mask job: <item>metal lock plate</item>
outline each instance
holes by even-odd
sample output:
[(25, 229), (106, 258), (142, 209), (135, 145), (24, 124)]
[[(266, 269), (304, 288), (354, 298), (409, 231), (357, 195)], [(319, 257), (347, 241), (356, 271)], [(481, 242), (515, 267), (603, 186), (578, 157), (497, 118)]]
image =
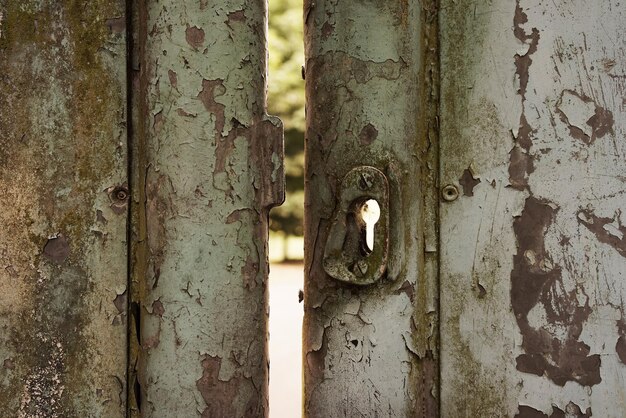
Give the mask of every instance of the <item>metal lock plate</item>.
[(342, 180), (337, 207), (324, 251), (323, 267), (327, 274), (340, 281), (358, 285), (368, 285), (377, 282), (385, 274), (389, 250), (389, 185), (386, 177), (381, 171), (373, 167), (363, 166), (351, 170)]

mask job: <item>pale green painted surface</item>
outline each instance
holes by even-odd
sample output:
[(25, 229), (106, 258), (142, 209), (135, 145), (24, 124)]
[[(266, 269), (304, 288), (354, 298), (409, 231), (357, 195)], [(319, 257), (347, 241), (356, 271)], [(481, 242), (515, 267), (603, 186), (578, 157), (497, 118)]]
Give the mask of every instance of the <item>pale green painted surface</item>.
[(261, 1), (170, 1), (147, 1), (147, 9), (139, 12), (140, 39), (145, 39), (145, 48), (140, 58), (140, 85), (139, 120), (145, 124), (136, 131), (146, 157), (143, 166), (137, 167), (136, 180), (140, 183), (135, 195), (140, 207), (145, 199), (145, 235), (147, 266), (134, 277), (141, 289), (136, 295), (140, 303), (141, 327), (139, 379), (141, 386), (141, 412), (144, 417), (198, 416), (209, 417), (261, 417), (267, 414), (268, 361), (267, 354), (267, 209), (282, 201), (282, 128), (279, 121), (265, 116), (266, 20), (265, 3)]
[(552, 2), (527, 0), (443, 0), (441, 7), (441, 185), (455, 184), (461, 192), (459, 199), (441, 204), (441, 416), (450, 418), (515, 416), (622, 417), (626, 411), (624, 381), (626, 374), (626, 326), (624, 312), (626, 263), (623, 225), (626, 117), (624, 104), (626, 59), (624, 48), (626, 12), (623, 2), (613, 0)]
[[(433, 197), (436, 160), (436, 133), (431, 136), (436, 106), (436, 25), (433, 3), (370, 1), (364, 2), (306, 1), (304, 10), (305, 24), (307, 115), (306, 147), (305, 310), (304, 333), (305, 417), (360, 416), (398, 417), (435, 416), (437, 412), (437, 354), (436, 240)], [(336, 207), (340, 182), (347, 172), (361, 165), (373, 166), (384, 172), (390, 184), (390, 209), (389, 218), (390, 242), (388, 268), (380, 282), (369, 286), (355, 287), (338, 282), (324, 273), (322, 261)]]

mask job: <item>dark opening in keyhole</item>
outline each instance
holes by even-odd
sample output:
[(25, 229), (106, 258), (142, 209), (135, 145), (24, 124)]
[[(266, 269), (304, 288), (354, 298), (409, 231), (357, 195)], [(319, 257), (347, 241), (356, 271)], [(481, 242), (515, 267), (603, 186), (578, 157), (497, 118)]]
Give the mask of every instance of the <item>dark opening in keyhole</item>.
[(359, 210), (358, 214), (362, 221), (364, 226), (363, 226), (361, 242), (361, 248), (364, 255), (368, 255), (373, 251), (375, 243), (374, 228), (380, 217), (380, 206), (377, 201), (373, 199), (369, 199), (363, 203)]

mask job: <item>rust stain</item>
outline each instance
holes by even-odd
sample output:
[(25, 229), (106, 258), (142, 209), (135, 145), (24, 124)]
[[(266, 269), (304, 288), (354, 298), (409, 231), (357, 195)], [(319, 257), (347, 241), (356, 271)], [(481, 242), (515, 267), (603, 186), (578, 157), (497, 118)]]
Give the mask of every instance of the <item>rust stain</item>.
[(234, 140), (241, 131), (243, 131), (242, 127), (238, 124), (230, 131), (225, 139), (222, 134), (226, 123), (224, 114), (225, 108), (223, 104), (216, 102), (215, 97), (222, 96), (225, 92), (225, 88), (221, 79), (211, 80), (202, 80), (202, 90), (197, 96), (202, 102), (206, 110), (214, 114), (216, 118), (215, 127), (215, 135), (216, 147), (215, 151), (216, 161), (214, 170), (214, 174), (220, 173), (226, 171), (226, 162), (228, 157), (232, 152), (234, 148)]
[(141, 344), (142, 348), (148, 350), (157, 347), (160, 343), (160, 328), (156, 335), (154, 335), (146, 338), (142, 338), (142, 342)]
[(415, 294), (415, 285), (410, 282), (411, 281), (405, 280), (400, 287), (395, 291), (394, 292), (395, 295), (400, 295), (398, 294), (405, 293), (408, 297), (411, 302), (415, 301), (414, 300)]
[[(561, 267), (554, 264), (545, 247), (545, 236), (558, 210), (551, 202), (530, 196), (526, 199), (522, 215), (514, 220), (513, 227), (518, 244), (517, 253), (514, 257), (511, 275), (511, 304), (523, 338), (522, 347), (525, 352), (516, 358), (516, 366), (519, 371), (547, 377), (560, 386), (571, 380), (585, 386), (592, 386), (601, 382), (600, 370), (601, 360), (599, 354), (590, 355), (590, 346), (579, 340), (584, 324), (592, 311), (589, 305), (589, 299), (580, 285), (568, 290), (563, 281)], [(529, 20), (517, 0), (514, 21), (514, 36), (529, 47), (525, 55), (515, 54), (516, 73), (520, 83), (518, 93), (522, 99), (522, 109), (517, 137), (513, 137), (516, 144), (510, 154), (510, 185), (519, 190), (528, 189), (528, 175), (534, 171), (533, 161), (529, 151), (533, 144), (533, 130), (524, 114), (529, 75), (529, 69), (532, 63), (531, 55), (537, 51), (540, 37), (539, 32), (535, 27), (529, 34), (521, 27)], [(529, 313), (536, 308), (545, 313), (545, 325), (530, 324)], [(519, 416), (535, 416), (531, 407), (522, 407)], [(579, 297), (586, 298), (584, 302), (579, 302)], [(559, 329), (558, 336), (554, 329)]]
[(169, 71), (168, 69), (168, 76), (171, 86), (175, 89), (177, 89), (177, 81), (178, 83), (177, 77), (177, 73), (174, 71), (170, 69)]
[(204, 30), (196, 26), (192, 26), (186, 28), (185, 34), (186, 40), (189, 45), (195, 49), (199, 49), (203, 46), (205, 38), (205, 34)]
[(617, 324), (619, 336), (615, 348), (616, 352), (621, 362), (626, 365), (626, 321), (623, 319), (617, 321)]
[[(563, 283), (560, 266), (553, 264), (545, 248), (545, 233), (552, 222), (558, 209), (554, 209), (549, 202), (530, 197), (526, 199), (525, 206), (521, 216), (514, 221), (513, 227), (518, 243), (518, 250), (514, 257), (514, 265), (511, 275), (511, 301), (514, 313), (523, 338), (522, 345), (525, 353), (516, 358), (517, 370), (541, 376), (544, 374), (556, 384), (562, 386), (568, 381), (574, 381), (585, 386), (592, 386), (601, 382), (600, 370), (601, 360), (599, 354), (589, 355), (590, 347), (579, 339), (585, 322), (592, 312), (588, 298), (583, 306), (579, 305), (577, 296), (585, 292), (580, 286), (568, 292)], [(538, 305), (545, 310), (547, 325), (535, 329), (529, 322), (529, 312)], [(565, 337), (559, 337), (550, 331), (555, 326), (565, 330)]]
[(600, 217), (596, 216), (591, 209), (583, 209), (578, 212), (578, 222), (584, 226), (593, 233), (599, 242), (609, 245), (619, 253), (622, 257), (626, 257), (626, 228), (621, 223), (619, 212), (615, 214), (614, 218)]
[[(247, 257), (244, 265), (242, 266), (241, 271), (244, 287), (247, 289), (254, 289), (257, 285), (256, 279), (259, 272), (260, 266), (256, 252), (251, 252)], [(239, 209), (230, 213), (226, 219), (225, 224), (231, 224), (240, 221), (245, 212), (255, 213), (249, 209)], [(264, 235), (255, 227), (254, 235), (261, 239)]]
[(370, 145), (378, 136), (378, 131), (374, 125), (369, 123), (363, 127), (359, 135), (359, 140), (362, 145)]
[(123, 314), (126, 312), (127, 302), (127, 291), (124, 291), (122, 294), (118, 294), (113, 301), (114, 305), (118, 311), (118, 313)]
[(185, 110), (181, 108), (177, 108), (179, 109), (176, 109), (177, 114), (182, 117), (189, 117), (193, 118), (197, 116), (196, 114), (190, 113)]
[(534, 162), (530, 155), (516, 144), (510, 152), (509, 157), (509, 166), (508, 170), (509, 174), (509, 186), (517, 190), (525, 190), (528, 186), (528, 177), (534, 170)]
[(234, 378), (228, 381), (223, 381), (219, 380), (219, 375), (222, 359), (218, 357), (213, 357), (209, 355), (205, 355), (201, 363), (203, 371), (201, 378), (196, 381), (196, 386), (202, 397), (206, 405), (206, 407), (202, 413), (201, 418), (220, 417), (233, 417), (237, 415), (235, 399), (238, 392), (238, 379)]
[(53, 261), (57, 263), (62, 263), (66, 260), (70, 253), (70, 248), (69, 241), (63, 234), (58, 234), (57, 236), (52, 238), (48, 239), (44, 247), (43, 252), (44, 256)]
[(481, 182), (479, 178), (475, 178), (470, 168), (464, 170), (463, 174), (459, 180), (459, 182), (463, 189), (463, 194), (470, 197), (474, 195), (473, 192), (474, 188)]
[(242, 214), (250, 210), (248, 209), (237, 209), (229, 214), (226, 219), (225, 223), (227, 224), (231, 224), (235, 222), (238, 222), (241, 218)]
[(413, 407), (415, 412), (419, 411), (421, 414), (415, 416), (427, 417), (434, 416), (439, 416), (431, 411), (438, 411), (438, 400), (436, 396), (438, 384), (438, 367), (437, 360), (434, 355), (432, 350), (427, 350), (424, 357), (419, 359), (418, 364), (419, 370), (415, 393), (419, 395), (416, 399)]
[(321, 32), (322, 39), (325, 40), (333, 33), (334, 29), (334, 25), (329, 23), (327, 20), (322, 27)]
[(612, 112), (609, 110), (599, 106), (596, 103), (595, 111), (594, 115), (586, 122), (592, 129), (592, 133), (591, 142), (595, 141), (596, 138), (601, 138), (608, 133), (614, 134), (613, 128), (614, 120)]
[(116, 33), (120, 34), (125, 32), (126, 28), (126, 21), (125, 17), (117, 17), (119, 18), (115, 18), (107, 19), (105, 22), (106, 25), (112, 33)]
[(515, 418), (551, 418), (551, 416), (549, 416), (541, 411), (526, 405), (520, 405), (518, 408), (518, 412), (515, 416)]
[(517, 54), (514, 56), (515, 60), (516, 74), (520, 84), (518, 92), (522, 98), (522, 113), (520, 117), (519, 127), (517, 137), (514, 138), (515, 144), (514, 148), (510, 151), (510, 164), (509, 168), (510, 186), (518, 190), (525, 190), (528, 186), (528, 181), (527, 176), (532, 173), (534, 169), (531, 157), (528, 155), (532, 144), (532, 136), (534, 131), (528, 122), (525, 115), (525, 109), (526, 93), (529, 77), (529, 69), (532, 63), (531, 55), (537, 51), (540, 37), (539, 31), (534, 27), (529, 35), (521, 26), (529, 21), (520, 4), (520, 0), (516, 0), (516, 7), (514, 17), (514, 34), (517, 39), (528, 46), (528, 51), (523, 55)]
[(515, 56), (516, 74), (518, 75), (520, 84), (519, 93), (524, 99), (529, 79), (529, 69), (532, 63), (531, 55), (537, 51), (540, 38), (539, 32), (537, 28), (532, 28), (530, 35), (521, 26), (529, 21), (520, 4), (520, 0), (516, 0), (516, 8), (514, 16), (514, 36), (523, 43), (528, 45), (529, 47), (528, 51), (523, 55), (516, 54)]
[(524, 114), (522, 114), (520, 118), (520, 124), (518, 134), (516, 141), (525, 151), (529, 151), (532, 144), (532, 136), (535, 131), (531, 127)]
[(161, 130), (164, 124), (164, 116), (162, 111), (160, 111), (154, 115), (153, 120), (153, 129), (156, 134), (158, 134)]
[(227, 18), (228, 16), (228, 22), (244, 22), (246, 21), (245, 10), (241, 9), (243, 10), (239, 10), (232, 12), (228, 13)]
[(580, 407), (572, 402), (569, 402), (564, 411), (556, 406), (552, 406), (552, 413), (548, 415), (536, 409), (529, 406), (523, 405), (518, 405), (518, 412), (515, 416), (515, 418), (582, 418), (588, 418), (592, 416), (591, 408), (589, 408), (583, 413)]
[(321, 381), (324, 377), (324, 373), (326, 365), (326, 357), (328, 353), (328, 344), (326, 332), (326, 327), (323, 332), (322, 339), (322, 343), (320, 348), (316, 350), (311, 350), (307, 352), (306, 357), (307, 367), (307, 371), (310, 376), (320, 380)]
[(152, 303), (153, 314), (160, 316), (158, 317), (163, 317), (163, 315), (165, 312), (165, 310), (162, 302), (158, 299)]
[(256, 258), (252, 254), (247, 257), (246, 262), (241, 269), (241, 273), (243, 277), (244, 281), (244, 285), (246, 289), (254, 289), (257, 285), (256, 278), (259, 272), (259, 264)]
[[(255, 200), (257, 211), (257, 216), (262, 216), (262, 212), (283, 203), (285, 198), (284, 148), (282, 124), (276, 125), (269, 120), (256, 121), (249, 133), (255, 140), (249, 142), (249, 157), (251, 164), (255, 167), (260, 167), (258, 183), (255, 178)], [(263, 221), (261, 219), (256, 225), (255, 233), (259, 240), (264, 240)], [(273, 161), (277, 156), (278, 164), (266, 164), (270, 161)]]
[(96, 210), (96, 221), (104, 225), (106, 225), (108, 224), (108, 220), (104, 217), (103, 212), (100, 210)]
[[(562, 122), (566, 124), (572, 137), (581, 141), (588, 145), (593, 144), (598, 138), (602, 138), (609, 133), (614, 134), (613, 126), (614, 124), (614, 117), (611, 111), (600, 106), (591, 98), (575, 91), (566, 89), (562, 92), (559, 100), (557, 104), (556, 110)], [(584, 103), (593, 103), (594, 107), (594, 114), (585, 122), (591, 129), (591, 136), (578, 126), (573, 125), (570, 121), (568, 116), (561, 108), (565, 94), (572, 95)]]
[[(366, 83), (373, 79), (398, 80), (410, 66), (401, 58), (396, 61), (389, 59), (381, 63), (375, 63), (358, 59), (344, 52), (331, 51), (307, 61), (306, 68), (307, 77), (313, 77), (308, 85), (315, 85), (320, 82), (329, 74), (339, 74), (340, 78), (337, 82), (337, 86), (345, 87), (353, 80), (360, 84)], [(315, 131), (311, 133), (310, 138), (318, 143), (323, 153), (330, 149), (337, 138), (337, 118), (321, 118), (324, 112), (320, 110), (334, 108), (337, 100), (338, 89), (320, 89), (315, 91), (315, 111), (311, 111), (311, 126), (316, 126)]]

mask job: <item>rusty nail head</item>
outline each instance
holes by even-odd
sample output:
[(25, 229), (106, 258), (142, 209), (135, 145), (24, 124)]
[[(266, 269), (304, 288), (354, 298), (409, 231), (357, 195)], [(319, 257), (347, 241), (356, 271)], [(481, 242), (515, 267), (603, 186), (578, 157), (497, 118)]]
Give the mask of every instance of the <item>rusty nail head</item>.
[(449, 184), (445, 186), (444, 186), (442, 190), (442, 196), (443, 200), (450, 202), (456, 200), (459, 196), (459, 192), (458, 188), (454, 185), (453, 184)]

